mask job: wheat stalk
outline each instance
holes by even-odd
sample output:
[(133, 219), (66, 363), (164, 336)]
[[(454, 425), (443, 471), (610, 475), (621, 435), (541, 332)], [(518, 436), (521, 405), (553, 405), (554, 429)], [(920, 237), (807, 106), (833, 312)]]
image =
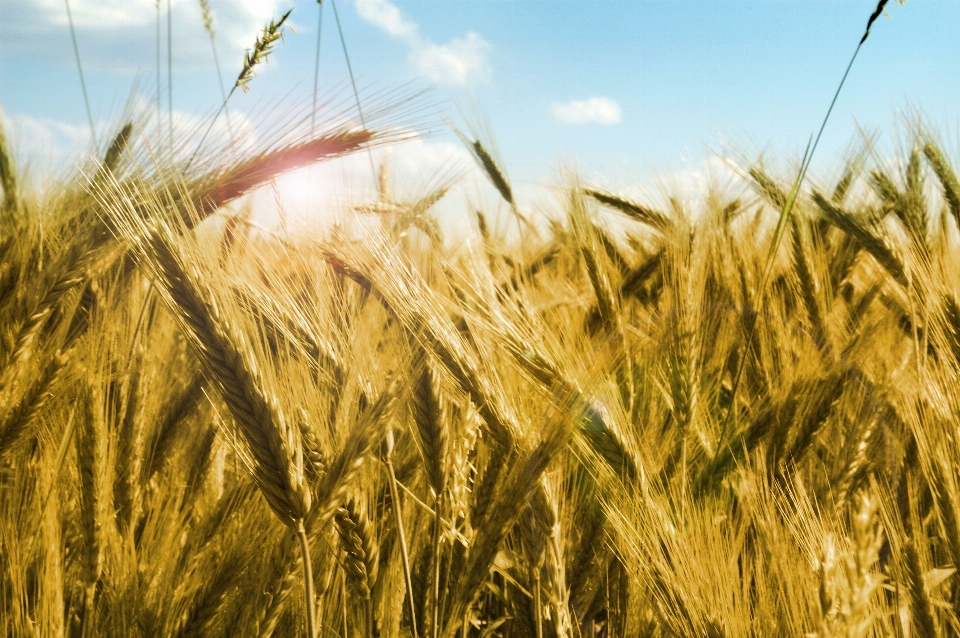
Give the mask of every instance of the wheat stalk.
[(303, 450), (299, 429), (285, 422), (274, 397), (264, 392), (262, 374), (236, 326), (215, 301), (211, 289), (199, 285), (200, 279), (176, 252), (175, 242), (183, 237), (167, 226), (151, 230), (120, 194), (114, 194), (113, 207), (118, 216), (117, 225), (133, 244), (139, 258), (148, 268), (161, 288), (165, 301), (188, 337), (210, 380), (217, 389), (246, 442), (250, 454), (252, 475), (271, 509), (283, 523), (296, 532), (300, 542), (304, 576), (304, 588), (308, 633), (311, 638), (316, 634), (312, 569), (309, 553), (309, 543), (305, 521), (312, 511), (311, 493), (305, 481)]
[[(888, 0), (880, 0), (875, 11), (868, 21), (867, 27), (850, 60), (832, 99), (816, 137), (812, 138), (805, 151), (800, 169), (789, 192), (784, 199), (768, 253), (758, 289), (758, 314), (762, 311), (765, 293), (773, 268), (775, 259), (785, 228), (801, 190), (808, 169), (836, 102), (861, 48), (869, 36), (872, 25), (881, 13)], [(733, 400), (726, 420), (725, 429), (729, 429), (730, 425), (735, 417), (737, 393), (748, 356), (743, 356), (734, 377), (732, 389)], [(757, 321), (751, 321), (747, 328), (747, 348), (750, 348), (757, 325)]]
[(187, 164), (187, 169), (192, 163), (221, 112), (226, 109), (228, 101), (238, 87), (245, 92), (249, 91), (249, 82), (255, 74), (256, 66), (266, 61), (277, 40), (283, 40), (282, 26), (294, 9), (290, 9), (277, 21), (272, 20), (262, 31), (255, 41), (254, 47), (246, 53), (242, 68), (229, 93), (224, 97), (221, 107), (214, 116)]
[(64, 0), (75, 58), (76, 62), (85, 106), (91, 133), (91, 140), (96, 141), (96, 134), (84, 76), (82, 68), (81, 59), (72, 17), (69, 0)]
[[(218, 78), (218, 85), (220, 89), (222, 99), (226, 101), (227, 97), (223, 82), (222, 72), (220, 67), (216, 44), (216, 34), (214, 24), (214, 15), (209, 0), (198, 0), (201, 11), (203, 26), (209, 37), (216, 70)], [(224, 107), (225, 116), (227, 121), (228, 131), (232, 140), (234, 137), (228, 109)]]

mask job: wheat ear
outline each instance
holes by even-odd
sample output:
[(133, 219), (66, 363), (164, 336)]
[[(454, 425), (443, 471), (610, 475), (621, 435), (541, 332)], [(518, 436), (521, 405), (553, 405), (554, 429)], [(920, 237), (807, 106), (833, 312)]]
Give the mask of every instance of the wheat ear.
[(671, 220), (663, 213), (657, 210), (637, 203), (613, 194), (592, 189), (584, 189), (583, 193), (604, 205), (614, 209), (635, 220), (646, 224), (660, 231), (665, 231), (672, 226)]
[(569, 217), (573, 233), (576, 238), (590, 282), (597, 299), (597, 307), (603, 327), (608, 329), (617, 327), (619, 304), (613, 293), (608, 271), (599, 256), (601, 248), (598, 241), (596, 228), (588, 217), (588, 213), (581, 189), (573, 188), (570, 195)]
[(3, 190), (3, 199), (1, 212), (14, 211), (18, 209), (19, 201), (18, 182), (14, 162), (6, 138), (2, 122), (0, 122), (0, 186)]
[(443, 401), (440, 389), (439, 378), (431, 367), (427, 353), (419, 347), (414, 365), (417, 380), (411, 403), (414, 420), (420, 438), (428, 479), (434, 494), (434, 504), (435, 512), (432, 549), (430, 623), (434, 638), (438, 637), (439, 627), (440, 550), (442, 524), (441, 519), (442, 500), (447, 480), (447, 461), (448, 443), (447, 430), (444, 426)]
[(960, 229), (960, 181), (945, 157), (940, 148), (931, 142), (927, 142), (923, 147), (923, 151), (927, 159), (938, 178), (944, 191), (944, 197), (957, 224)]
[(249, 89), (248, 84), (254, 73), (255, 67), (261, 63), (266, 61), (273, 48), (276, 41), (283, 38), (282, 26), (294, 9), (290, 9), (277, 21), (272, 21), (262, 31), (261, 35), (257, 37), (253, 48), (245, 57), (243, 67), (236, 81), (231, 93), (238, 87), (246, 93)]
[(103, 161), (94, 178), (94, 182), (101, 179), (108, 173), (114, 173), (118, 165), (124, 151), (128, 146), (133, 126), (132, 122), (128, 122), (122, 127), (105, 153)]
[(361, 598), (368, 601), (377, 579), (379, 564), (379, 547), (374, 532), (373, 525), (366, 513), (353, 499), (349, 499), (338, 508), (335, 517), (336, 526), (345, 552), (344, 565), (351, 582)]
[(422, 447), (428, 480), (438, 499), (445, 486), (446, 480), (446, 458), (448, 446), (447, 432), (444, 426), (439, 384), (439, 379), (429, 363), (427, 353), (421, 348), (414, 363), (416, 383), (414, 392), (411, 398), (411, 409)]
[(226, 203), (266, 183), (278, 174), (306, 166), (320, 160), (340, 156), (355, 150), (373, 139), (373, 133), (363, 130), (338, 132), (305, 142), (290, 145), (279, 149), (258, 154), (223, 171), (206, 176), (191, 186), (190, 190), (200, 219), (204, 218)]
[(297, 534), (301, 550), (304, 580), (304, 593), (308, 638), (316, 636), (315, 600), (308, 534), (305, 522), (312, 509), (311, 493), (305, 481), (303, 450), (299, 429), (290, 427), (283, 422), (278, 409), (261, 389), (254, 361), (243, 352), (239, 335), (233, 334), (228, 321), (219, 312), (217, 306), (209, 301), (209, 290), (205, 295), (197, 285), (198, 278), (187, 273), (184, 265), (173, 252), (168, 240), (153, 234), (139, 247), (167, 294), (167, 303), (184, 328), (210, 379), (215, 385), (248, 444), (251, 454), (253, 475), (269, 506), (280, 519)]
[(442, 635), (450, 636), (463, 621), (464, 616), (486, 578), (504, 539), (524, 510), (519, 504), (527, 503), (531, 495), (540, 485), (540, 477), (561, 451), (565, 449), (570, 440), (575, 420), (570, 418), (568, 410), (571, 403), (577, 400), (575, 395), (570, 393), (570, 389), (560, 389), (553, 406), (543, 423), (540, 442), (524, 454), (506, 471), (496, 496), (475, 523), (475, 528), (483, 531), (471, 545), (462, 570), (458, 576), (447, 613), (446, 628)]
[(162, 284), (168, 293), (168, 305), (187, 329), (195, 349), (249, 445), (254, 462), (254, 476), (272, 510), (291, 528), (296, 529), (298, 520), (304, 518), (310, 510), (310, 496), (302, 477), (302, 459), (297, 463), (302, 446), (292, 446), (282, 434), (276, 407), (272, 406), (260, 388), (252, 364), (236, 344), (236, 338), (228, 334), (224, 320), (207, 300), (208, 296), (200, 291), (166, 241), (154, 236), (148, 246)]
[(487, 176), (505, 201), (512, 206), (514, 205), (514, 199), (511, 187), (505, 175), (490, 153), (485, 147), (480, 140), (475, 140), (471, 145), (471, 150)]
[(398, 482), (392, 459), (394, 447), (394, 437), (392, 428), (388, 427), (387, 436), (386, 464), (388, 472), (390, 490), (400, 546), (402, 563), (408, 595), (407, 599), (411, 621), (410, 625), (414, 638), (418, 638), (416, 604), (414, 598), (414, 593), (411, 567), (402, 513), (402, 502), (399, 495)]

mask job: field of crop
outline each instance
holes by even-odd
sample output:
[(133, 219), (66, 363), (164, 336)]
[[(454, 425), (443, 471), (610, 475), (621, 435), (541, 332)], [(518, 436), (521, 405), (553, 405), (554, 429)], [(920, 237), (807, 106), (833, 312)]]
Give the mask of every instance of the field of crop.
[(41, 636), (603, 637), (960, 636), (960, 394), (960, 179), (934, 133), (917, 125), (905, 140), (905, 158), (854, 153), (829, 184), (770, 174), (761, 162), (742, 165), (734, 187), (705, 193), (698, 208), (675, 198), (660, 208), (566, 175), (557, 213), (547, 221), (521, 209), (486, 140), (465, 136), (467, 146), (503, 200), (511, 233), (498, 232), (497, 211), (470, 210), (475, 229), (465, 242), (448, 242), (432, 211), (447, 190), (431, 189), (411, 201), (382, 200), (353, 207), (359, 221), (308, 234), (266, 229), (224, 207), (288, 170), (397, 141), (387, 114), (364, 127), (332, 125), (299, 129), (269, 147), (244, 152), (210, 143), (181, 160), (157, 158), (130, 123), (78, 173), (31, 188), (0, 134), (0, 636)]

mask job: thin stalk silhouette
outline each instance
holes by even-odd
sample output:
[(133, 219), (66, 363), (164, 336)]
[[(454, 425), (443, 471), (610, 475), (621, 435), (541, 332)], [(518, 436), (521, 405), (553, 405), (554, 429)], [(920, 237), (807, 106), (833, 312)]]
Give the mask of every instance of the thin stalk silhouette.
[(162, 142), (162, 110), (161, 59), (161, 4), (160, 0), (155, 0), (156, 14), (156, 77), (157, 87), (156, 100), (157, 122), (157, 139), (158, 149)]
[[(361, 126), (366, 130), (366, 127), (354, 75), (347, 50), (344, 37), (339, 18), (335, 0), (331, 0), (338, 31), (344, 54), (347, 67), (356, 101)], [(372, 175), (375, 183), (377, 179), (377, 173), (371, 152), (368, 147), (368, 154)]]
[[(209, 5), (209, 0), (199, 0), (204, 28), (209, 35), (213, 57), (218, 78), (218, 86), (220, 90), (222, 99), (226, 100), (226, 93), (225, 89), (215, 41), (216, 34), (213, 22), (214, 18), (212, 10)], [(228, 109), (225, 106), (224, 111), (231, 143), (234, 141), (234, 137)]]
[(87, 115), (90, 128), (92, 141), (96, 145), (96, 136), (94, 124), (82, 67), (70, 6), (69, 0), (64, 0), (67, 14), (69, 27), (78, 70), (79, 77)]

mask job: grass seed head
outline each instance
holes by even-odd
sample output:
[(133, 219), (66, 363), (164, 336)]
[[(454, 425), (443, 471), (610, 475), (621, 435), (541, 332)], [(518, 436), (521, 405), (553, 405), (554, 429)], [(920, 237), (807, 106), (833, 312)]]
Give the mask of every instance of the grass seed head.
[(294, 9), (290, 9), (277, 21), (271, 21), (269, 25), (263, 29), (261, 35), (257, 37), (254, 48), (245, 55), (243, 67), (235, 83), (235, 88), (239, 87), (245, 92), (249, 91), (248, 83), (253, 76), (255, 67), (259, 64), (266, 61), (273, 48), (276, 41), (284, 39), (282, 27), (286, 20)]
[(201, 9), (203, 26), (211, 38), (215, 38), (214, 20), (214, 16), (208, 0), (198, 0)]

